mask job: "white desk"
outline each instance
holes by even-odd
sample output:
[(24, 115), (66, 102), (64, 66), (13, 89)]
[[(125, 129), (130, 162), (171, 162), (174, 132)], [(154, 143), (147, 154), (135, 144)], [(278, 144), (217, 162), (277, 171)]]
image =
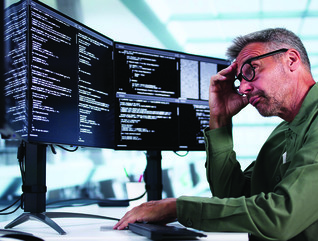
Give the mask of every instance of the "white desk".
[[(55, 218), (54, 220), (67, 234), (65, 235), (61, 235), (47, 225), (35, 220), (30, 220), (13, 228), (12, 230), (27, 232), (46, 240), (71, 240), (82, 241), (105, 240), (118, 240), (122, 241), (141, 240), (149, 240), (148, 238), (135, 234), (128, 230), (113, 230), (112, 228), (117, 221), (96, 219), (76, 218)], [(91, 206), (76, 208), (65, 208), (57, 210), (46, 210), (48, 211), (75, 212), (95, 214), (118, 218), (121, 218), (124, 213), (126, 212), (127, 208), (100, 208), (95, 205)], [(221, 233), (203, 232), (209, 237), (200, 239), (198, 240), (215, 241), (248, 241), (248, 233)], [(0, 228), (4, 228), (9, 222), (0, 222)]]

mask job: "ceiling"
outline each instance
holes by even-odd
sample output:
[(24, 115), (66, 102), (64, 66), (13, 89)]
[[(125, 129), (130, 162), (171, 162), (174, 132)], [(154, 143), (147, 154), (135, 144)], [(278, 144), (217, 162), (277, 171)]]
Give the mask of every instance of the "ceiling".
[(225, 58), (225, 51), (236, 36), (271, 27), (284, 27), (296, 33), (302, 40), (307, 49), (312, 66), (313, 75), (318, 81), (318, 0), (198, 0), (85, 0), (43, 0), (43, 2), (49, 3), (62, 11), (117, 41), (128, 42), (155, 47), (177, 50), (197, 54)]

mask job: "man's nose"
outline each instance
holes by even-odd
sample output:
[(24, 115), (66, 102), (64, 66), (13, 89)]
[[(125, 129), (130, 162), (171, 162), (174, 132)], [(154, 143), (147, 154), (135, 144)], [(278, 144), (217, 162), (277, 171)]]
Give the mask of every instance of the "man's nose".
[(246, 80), (242, 78), (239, 89), (239, 92), (244, 95), (245, 95), (252, 91), (253, 89), (253, 87), (252, 82), (246, 81)]

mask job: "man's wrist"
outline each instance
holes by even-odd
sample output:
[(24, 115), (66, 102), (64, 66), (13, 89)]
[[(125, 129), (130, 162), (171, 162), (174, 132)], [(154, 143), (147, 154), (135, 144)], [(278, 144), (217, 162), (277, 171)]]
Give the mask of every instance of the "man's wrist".
[(211, 117), (209, 122), (209, 126), (210, 130), (216, 129), (227, 126), (232, 125), (232, 120), (231, 118), (219, 117)]

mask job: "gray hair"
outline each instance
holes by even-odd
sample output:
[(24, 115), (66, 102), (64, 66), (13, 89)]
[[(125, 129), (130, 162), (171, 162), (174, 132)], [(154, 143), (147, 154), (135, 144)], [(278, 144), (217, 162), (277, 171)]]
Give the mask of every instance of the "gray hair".
[(309, 72), (311, 68), (310, 63), (307, 52), (302, 42), (298, 36), (292, 32), (284, 28), (269, 28), (267, 29), (251, 33), (243, 36), (239, 36), (233, 40), (233, 44), (229, 47), (226, 54), (229, 58), (232, 61), (237, 58), (242, 49), (248, 45), (248, 44), (258, 42), (265, 43), (269, 50), (276, 50), (279, 48), (294, 48), (299, 52), (302, 63), (308, 68)]

